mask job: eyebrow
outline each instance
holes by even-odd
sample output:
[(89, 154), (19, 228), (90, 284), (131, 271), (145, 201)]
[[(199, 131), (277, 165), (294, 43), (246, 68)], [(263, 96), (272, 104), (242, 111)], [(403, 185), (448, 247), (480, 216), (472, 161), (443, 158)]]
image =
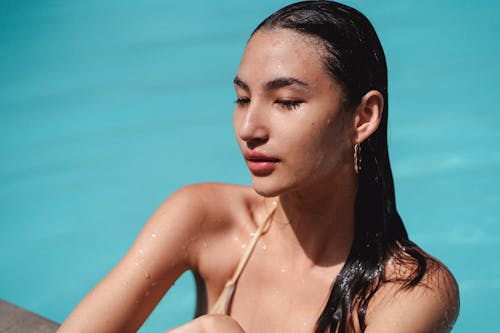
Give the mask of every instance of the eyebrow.
[(249, 91), (249, 89), (248, 85), (237, 76), (236, 76), (233, 81), (234, 84), (238, 86), (244, 90)]
[[(274, 79), (265, 83), (264, 87), (266, 91), (271, 91), (279, 89), (285, 87), (295, 85), (297, 85), (308, 88), (310, 86), (306, 83), (293, 77), (281, 77)], [(243, 81), (237, 76), (233, 79), (234, 84), (238, 86), (244, 90), (248, 91), (250, 90), (248, 84)]]

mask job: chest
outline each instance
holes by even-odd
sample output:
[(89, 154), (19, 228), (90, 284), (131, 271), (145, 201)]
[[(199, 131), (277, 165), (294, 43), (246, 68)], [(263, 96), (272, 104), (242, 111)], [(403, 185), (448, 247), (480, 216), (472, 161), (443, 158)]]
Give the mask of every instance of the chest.
[(299, 278), (290, 282), (288, 278), (277, 281), (273, 279), (259, 279), (260, 284), (250, 281), (246, 277), (241, 280), (234, 293), (229, 314), (239, 322), (247, 333), (256, 332), (312, 332), (315, 324), (324, 307), (329, 288), (325, 286), (315, 285), (311, 282), (302, 282)]
[(296, 266), (293, 260), (278, 259), (260, 249), (253, 254), (239, 278), (229, 303), (229, 314), (238, 321), (247, 333), (258, 332), (313, 332), (314, 327), (325, 305), (329, 295), (332, 282), (337, 274), (341, 267), (305, 270)]

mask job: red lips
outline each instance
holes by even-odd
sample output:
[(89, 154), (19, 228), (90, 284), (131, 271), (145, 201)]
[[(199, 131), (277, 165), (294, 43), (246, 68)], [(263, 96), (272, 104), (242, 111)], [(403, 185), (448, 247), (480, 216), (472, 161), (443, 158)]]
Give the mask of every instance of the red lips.
[(275, 169), (277, 164), (280, 160), (277, 158), (272, 157), (256, 151), (246, 151), (244, 154), (248, 166), (253, 175), (260, 176), (265, 176), (271, 174)]

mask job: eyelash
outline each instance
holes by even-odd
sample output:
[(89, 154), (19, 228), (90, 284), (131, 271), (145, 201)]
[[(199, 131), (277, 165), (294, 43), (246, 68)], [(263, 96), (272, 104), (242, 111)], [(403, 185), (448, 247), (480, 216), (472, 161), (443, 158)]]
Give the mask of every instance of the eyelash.
[[(279, 105), (287, 110), (293, 110), (299, 107), (302, 102), (301, 101), (293, 100), (278, 100), (274, 103), (280, 104)], [(242, 98), (240, 98), (236, 99), (235, 103), (239, 106), (244, 106), (249, 104), (250, 103), (250, 99), (246, 97)]]
[(235, 102), (238, 106), (244, 106), (250, 103), (250, 99), (246, 97), (242, 98), (237, 98)]
[(288, 110), (293, 110), (299, 107), (302, 102), (301, 101), (293, 100), (277, 100), (275, 103), (279, 104), (284, 108)]

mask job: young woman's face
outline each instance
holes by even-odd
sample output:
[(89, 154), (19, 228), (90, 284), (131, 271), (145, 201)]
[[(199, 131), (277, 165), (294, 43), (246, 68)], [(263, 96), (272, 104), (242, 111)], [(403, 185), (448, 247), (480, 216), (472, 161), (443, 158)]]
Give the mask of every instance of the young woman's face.
[(287, 29), (259, 30), (249, 41), (244, 52), (234, 83), (237, 97), (237, 102), (234, 113), (234, 126), (238, 142), (252, 175), (252, 182), (255, 190), (265, 196), (274, 196), (290, 190), (298, 190), (332, 182), (337, 178), (353, 172), (353, 122), (351, 114), (341, 110), (341, 92), (337, 83), (331, 78), (322, 61), (321, 54), (325, 51), (322, 45), (314, 38)]

